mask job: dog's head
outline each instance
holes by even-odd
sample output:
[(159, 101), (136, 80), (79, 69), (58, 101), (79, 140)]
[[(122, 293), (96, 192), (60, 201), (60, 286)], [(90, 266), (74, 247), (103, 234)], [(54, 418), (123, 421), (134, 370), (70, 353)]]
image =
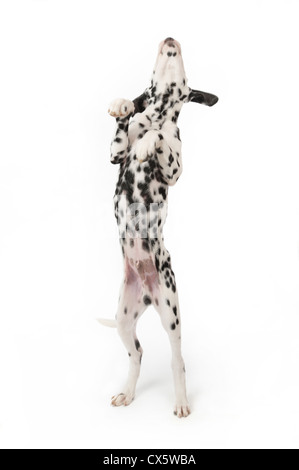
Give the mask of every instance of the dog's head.
[(189, 88), (187, 84), (187, 78), (185, 72), (180, 43), (169, 36), (159, 44), (158, 54), (153, 73), (151, 83), (151, 87), (147, 89), (144, 93), (134, 100), (135, 108), (135, 112), (143, 112), (149, 104), (158, 103), (162, 100), (164, 104), (164, 109), (168, 104), (177, 110), (185, 103), (190, 102), (195, 102), (208, 106), (212, 106), (217, 103), (218, 97), (212, 94)]
[(157, 88), (157, 92), (164, 92), (165, 86), (175, 83), (180, 86), (187, 83), (181, 51), (181, 46), (177, 41), (169, 37), (160, 43), (158, 53), (153, 73), (152, 79)]

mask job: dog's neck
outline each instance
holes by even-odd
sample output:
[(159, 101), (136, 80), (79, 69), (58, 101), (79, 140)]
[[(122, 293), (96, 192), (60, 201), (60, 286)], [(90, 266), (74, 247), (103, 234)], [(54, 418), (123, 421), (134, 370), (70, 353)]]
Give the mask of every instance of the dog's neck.
[(151, 85), (146, 91), (147, 99), (147, 112), (150, 111), (152, 121), (164, 122), (168, 120), (176, 123), (182, 107), (188, 96), (190, 91), (187, 85), (187, 81), (185, 78), (177, 82), (175, 81), (162, 83), (161, 81), (157, 82), (152, 78)]

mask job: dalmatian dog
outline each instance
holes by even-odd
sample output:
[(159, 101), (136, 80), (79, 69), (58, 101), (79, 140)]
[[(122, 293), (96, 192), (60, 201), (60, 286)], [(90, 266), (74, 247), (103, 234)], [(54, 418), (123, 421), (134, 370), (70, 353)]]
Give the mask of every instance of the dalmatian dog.
[(163, 228), (166, 216), (168, 188), (177, 182), (182, 172), (181, 143), (177, 122), (183, 103), (194, 102), (212, 106), (219, 100), (215, 95), (188, 88), (182, 57), (180, 43), (169, 37), (160, 43), (156, 62), (152, 76), (151, 84), (136, 100), (116, 99), (110, 105), (108, 113), (116, 119), (116, 132), (111, 144), (111, 163), (120, 165), (119, 175), (114, 198), (115, 214), (119, 228), (121, 246), (124, 260), (124, 278), (121, 290), (115, 323), (103, 320), (104, 324), (116, 327), (129, 356), (129, 371), (127, 381), (121, 392), (112, 397), (112, 405), (117, 406), (130, 404), (134, 398), (136, 385), (140, 370), (142, 349), (136, 334), (137, 322), (148, 306), (152, 305), (157, 310), (163, 326), (168, 334), (172, 351), (172, 366), (175, 390), (175, 401), (174, 412), (179, 418), (189, 416), (190, 409), (186, 394), (185, 375), (185, 367), (181, 352), (181, 323), (177, 289), (170, 255), (164, 245)]

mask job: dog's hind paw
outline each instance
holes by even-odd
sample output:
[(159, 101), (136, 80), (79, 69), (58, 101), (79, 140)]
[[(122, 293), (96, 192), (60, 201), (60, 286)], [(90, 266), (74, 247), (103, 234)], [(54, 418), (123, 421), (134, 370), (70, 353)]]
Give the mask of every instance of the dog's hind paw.
[(111, 401), (111, 405), (114, 406), (127, 406), (133, 401), (134, 397), (134, 396), (130, 394), (121, 393), (112, 397)]
[(175, 405), (174, 410), (174, 414), (179, 418), (186, 417), (191, 413), (190, 406), (187, 404), (183, 404), (181, 405)]

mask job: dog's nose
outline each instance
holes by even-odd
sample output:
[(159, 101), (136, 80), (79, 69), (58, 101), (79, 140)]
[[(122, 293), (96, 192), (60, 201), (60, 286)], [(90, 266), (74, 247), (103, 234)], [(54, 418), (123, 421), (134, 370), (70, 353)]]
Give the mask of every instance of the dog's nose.
[(165, 43), (174, 41), (174, 39), (170, 37), (166, 38), (164, 42), (165, 42)]

